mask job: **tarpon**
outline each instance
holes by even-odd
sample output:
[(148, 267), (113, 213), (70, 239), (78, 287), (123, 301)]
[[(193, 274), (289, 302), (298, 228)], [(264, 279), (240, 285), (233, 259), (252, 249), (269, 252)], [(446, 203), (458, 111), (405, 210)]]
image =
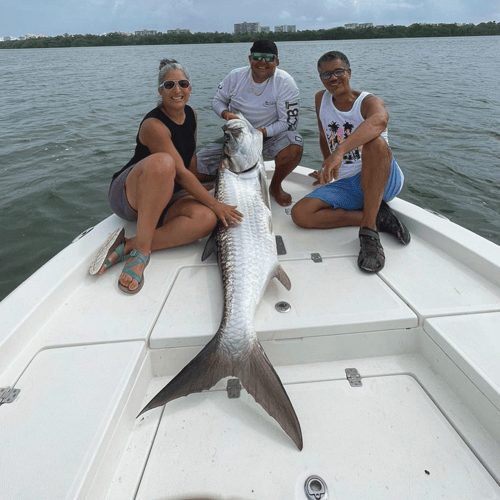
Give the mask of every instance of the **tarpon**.
[(291, 286), (290, 280), (278, 262), (276, 242), (273, 230), (269, 196), (262, 157), (262, 135), (242, 117), (228, 121), (224, 126), (225, 142), (217, 179), (215, 196), (219, 201), (235, 206), (244, 216), (239, 223), (226, 227), (219, 223), (207, 243), (202, 257), (203, 261), (212, 253), (216, 251), (223, 284), (224, 300), (222, 321), (216, 334), (198, 355), (147, 404), (140, 414), (180, 397), (210, 389), (222, 378), (230, 376), (238, 377), (244, 388), (281, 426), (301, 451), (303, 445), (300, 425), (292, 405), (279, 377), (264, 351), (257, 337), (254, 325), (255, 310), (272, 278), (276, 278), (289, 290)]

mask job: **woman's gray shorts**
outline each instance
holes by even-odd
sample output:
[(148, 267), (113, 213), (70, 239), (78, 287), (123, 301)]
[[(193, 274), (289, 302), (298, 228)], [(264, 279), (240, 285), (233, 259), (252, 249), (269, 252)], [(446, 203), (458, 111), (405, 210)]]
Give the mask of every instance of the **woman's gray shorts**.
[(128, 175), (134, 167), (136, 165), (132, 165), (125, 170), (117, 177), (111, 183), (108, 194), (108, 201), (111, 208), (116, 215), (128, 221), (137, 221), (137, 212), (132, 208), (128, 202), (125, 189), (125, 183)]
[[(221, 159), (224, 139), (223, 138), (201, 149), (197, 154), (197, 171), (202, 174), (209, 175), (216, 175)], [(291, 145), (298, 145), (303, 147), (303, 140), (300, 134), (294, 131), (285, 131), (274, 136), (264, 139), (263, 146), (263, 157), (266, 159), (274, 159), (279, 152)]]
[[(132, 165), (125, 170), (117, 177), (111, 183), (108, 194), (108, 202), (114, 213), (120, 217), (128, 221), (137, 221), (138, 217), (138, 213), (131, 207), (127, 199), (125, 185), (128, 174), (131, 172), (135, 165)], [(188, 193), (182, 189), (175, 192), (167, 205), (163, 210), (158, 220), (157, 227), (161, 227), (168, 209), (179, 199), (188, 195)]]

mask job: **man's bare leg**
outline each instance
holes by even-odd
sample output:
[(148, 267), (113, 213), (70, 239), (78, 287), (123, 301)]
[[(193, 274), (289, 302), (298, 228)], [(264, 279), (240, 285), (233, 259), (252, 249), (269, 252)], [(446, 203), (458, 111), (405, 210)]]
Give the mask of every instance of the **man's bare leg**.
[(303, 147), (295, 144), (291, 144), (276, 155), (275, 160), (275, 170), (269, 188), (271, 194), (279, 205), (284, 206), (288, 206), (292, 203), (292, 199), (291, 195), (282, 189), (282, 182), (295, 168), (299, 163), (302, 157)]

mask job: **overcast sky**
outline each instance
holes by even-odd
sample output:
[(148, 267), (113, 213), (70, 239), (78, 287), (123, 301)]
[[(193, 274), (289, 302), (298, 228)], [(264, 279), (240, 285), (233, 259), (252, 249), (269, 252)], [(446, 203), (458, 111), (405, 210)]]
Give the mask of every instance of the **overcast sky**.
[(475, 23), (493, 21), (500, 22), (500, 0), (285, 0), (255, 0), (251, 2), (234, 0), (8, 0), (0, 0), (0, 36), (21, 36), (27, 34), (41, 34), (52, 36), (64, 34), (97, 34), (118, 31), (131, 31), (150, 29), (161, 31), (178, 28), (188, 29), (192, 32), (233, 32), (233, 23), (248, 22), (258, 22), (263, 26), (268, 26), (273, 30), (274, 26), (284, 24), (295, 24), (298, 30), (311, 30), (331, 28), (354, 22), (363, 23), (409, 25), (415, 23)]

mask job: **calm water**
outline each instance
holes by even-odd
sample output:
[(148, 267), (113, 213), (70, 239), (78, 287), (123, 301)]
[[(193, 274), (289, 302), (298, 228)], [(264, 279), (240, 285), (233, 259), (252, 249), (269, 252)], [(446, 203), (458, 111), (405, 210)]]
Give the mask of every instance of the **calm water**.
[[(231, 69), (245, 65), (250, 44), (163, 46), (18, 50), (0, 50), (0, 227), (2, 234), (0, 253), (0, 300), (85, 229), (96, 224), (111, 213), (106, 198), (110, 175), (132, 157), (139, 120), (156, 104), (156, 74), (159, 60), (166, 56), (175, 57), (189, 69), (194, 86), (191, 104), (199, 114), (199, 145), (220, 135), (222, 122), (211, 110), (211, 101), (218, 83)], [(384, 98), (391, 115), (389, 137), (395, 156), (405, 173), (406, 183), (401, 197), (418, 205), (438, 211), (454, 221), (495, 242), (500, 244), (500, 92), (498, 82), (500, 62), (500, 37), (472, 37), (464, 38), (343, 41), (339, 42), (292, 42), (279, 44), (281, 67), (294, 76), (301, 91), (302, 112), (298, 128), (306, 141), (302, 164), (317, 168), (321, 165), (314, 108), (314, 93), (321, 88), (315, 69), (317, 59), (327, 50), (340, 49), (350, 57), (353, 70), (352, 86), (361, 90), (368, 90)]]

